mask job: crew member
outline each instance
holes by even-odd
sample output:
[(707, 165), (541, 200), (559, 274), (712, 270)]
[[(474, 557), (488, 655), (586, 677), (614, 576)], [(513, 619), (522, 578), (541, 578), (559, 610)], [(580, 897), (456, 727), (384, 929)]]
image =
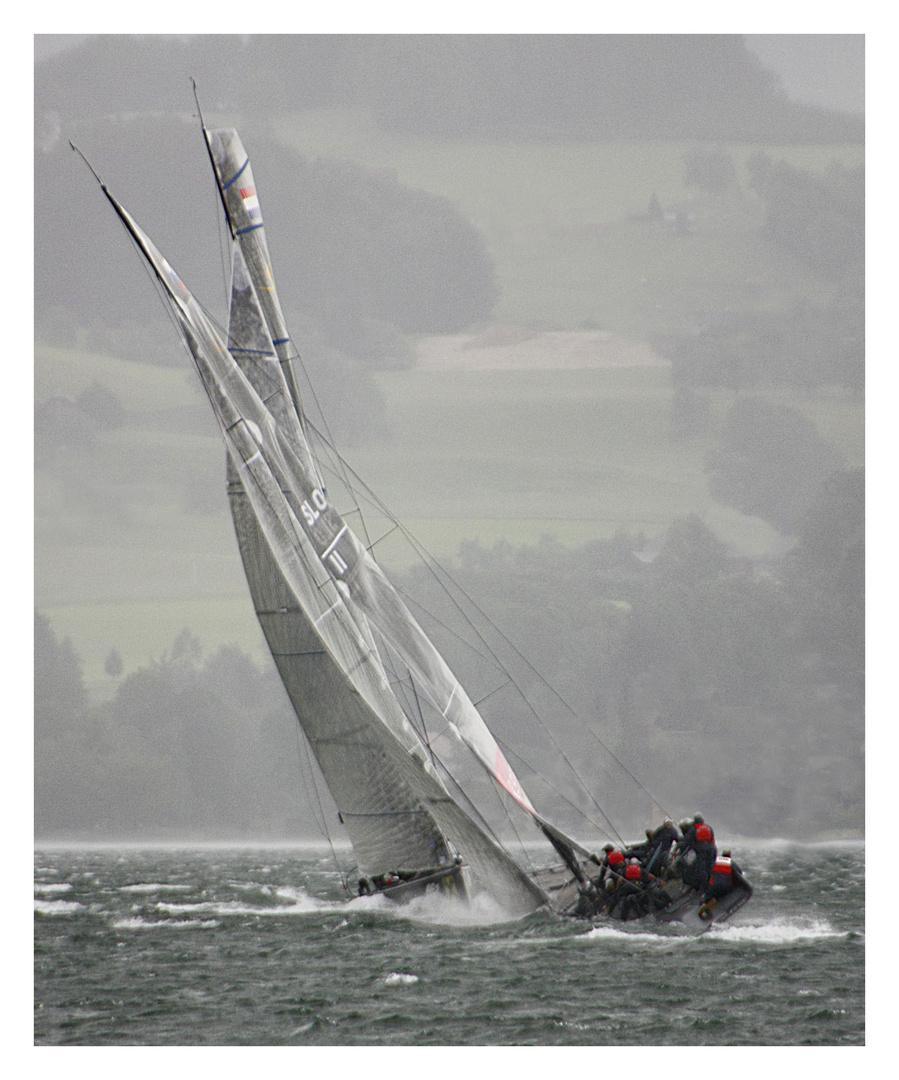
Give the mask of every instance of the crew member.
[(739, 866), (733, 862), (730, 850), (725, 850), (715, 859), (705, 892), (703, 896), (703, 902), (699, 909), (699, 916), (703, 919), (710, 919), (714, 909), (720, 899), (727, 895), (737, 886), (747, 884)]
[(607, 888), (612, 887), (624, 870), (626, 860), (624, 854), (610, 842), (603, 846), (604, 855), (600, 861), (600, 871), (594, 882), (597, 886)]
[(712, 828), (706, 822), (701, 814), (695, 814), (693, 820), (693, 847), (696, 853), (696, 860), (692, 867), (689, 882), (695, 888), (704, 890), (717, 855), (717, 849)]
[(645, 864), (654, 848), (652, 837), (654, 832), (650, 829), (645, 829), (645, 840), (632, 845), (627, 848), (624, 853), (627, 859), (636, 858), (641, 864)]
[(686, 883), (689, 883), (692, 867), (696, 859), (694, 831), (695, 824), (691, 818), (685, 818), (680, 821), (678, 827), (682, 835), (675, 845), (671, 858), (672, 871)]
[(657, 879), (643, 868), (637, 858), (631, 858), (626, 865), (616, 897), (617, 903), (617, 915), (622, 921), (643, 916), (649, 912), (653, 899), (651, 890)]
[(645, 863), (646, 869), (659, 875), (666, 866), (671, 845), (680, 839), (680, 833), (669, 817), (665, 819), (662, 824), (648, 836), (652, 846)]

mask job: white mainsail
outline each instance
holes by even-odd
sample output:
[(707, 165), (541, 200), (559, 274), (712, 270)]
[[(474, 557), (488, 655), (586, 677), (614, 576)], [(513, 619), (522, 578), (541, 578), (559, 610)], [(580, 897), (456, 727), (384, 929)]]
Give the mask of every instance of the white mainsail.
[[(451, 798), (430, 761), (426, 749), (391, 692), (365, 620), (373, 615), (387, 624), (402, 608), (382, 573), (328, 501), (308, 463), (312, 460), (299, 425), (279, 424), (274, 417), (287, 412), (284, 380), (267, 327), (263, 334), (262, 311), (245, 262), (235, 253), (229, 350), (217, 329), (143, 231), (107, 191), (108, 197), (159, 277), (205, 388), (228, 449), (231, 504), (241, 552), (259, 619), (295, 710), (335, 798), (364, 872), (434, 866), (454, 847), (461, 852), (477, 888), (490, 892), (508, 909), (519, 914), (545, 904), (546, 895), (496, 843), (485, 834)], [(448, 668), (432, 664), (424, 634), (407, 614), (395, 636), (406, 637), (405, 652), (440, 697)], [(447, 692), (449, 719), (454, 696)]]
[[(366, 615), (403, 660), (436, 710), (444, 717), (449, 731), (459, 736), (497, 782), (527, 812), (542, 822), (519, 780), (468, 695), (373, 559), (359, 544), (357, 562), (342, 574), (354, 603)], [(294, 402), (300, 408), (298, 394), (290, 370), (290, 344), (271, 269), (262, 213), (249, 158), (235, 129), (206, 131), (207, 142), (234, 239), (243, 253), (274, 348), (292, 386)], [(326, 497), (321, 488), (313, 490), (313, 501), (304, 506), (307, 515), (325, 511)], [(313, 457), (301, 430), (297, 436), (302, 446), (296, 457), (306, 462)], [(563, 835), (543, 821), (561, 840)], [(565, 837), (578, 851), (587, 852)]]

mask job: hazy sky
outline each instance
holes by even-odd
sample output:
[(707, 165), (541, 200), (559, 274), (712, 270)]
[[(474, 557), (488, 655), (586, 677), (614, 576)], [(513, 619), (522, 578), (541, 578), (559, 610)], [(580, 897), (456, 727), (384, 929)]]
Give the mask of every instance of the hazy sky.
[[(766, 65), (780, 75), (788, 95), (798, 101), (851, 112), (862, 112), (864, 107), (864, 36), (860, 34), (747, 34), (747, 43)], [(39, 62), (82, 41), (88, 35), (38, 34), (35, 38), (35, 60)]]
[(864, 55), (865, 39), (863, 35), (786, 34), (746, 35), (747, 44), (766, 65), (780, 74), (789, 97), (801, 102), (857, 113), (864, 111)]

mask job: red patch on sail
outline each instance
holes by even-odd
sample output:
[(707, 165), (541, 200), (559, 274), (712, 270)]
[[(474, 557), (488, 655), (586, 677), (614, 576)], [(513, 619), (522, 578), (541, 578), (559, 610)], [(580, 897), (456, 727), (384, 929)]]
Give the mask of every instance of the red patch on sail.
[(514, 773), (499, 748), (497, 748), (494, 770), (495, 777), (498, 782), (521, 806), (530, 812), (533, 812), (533, 807)]

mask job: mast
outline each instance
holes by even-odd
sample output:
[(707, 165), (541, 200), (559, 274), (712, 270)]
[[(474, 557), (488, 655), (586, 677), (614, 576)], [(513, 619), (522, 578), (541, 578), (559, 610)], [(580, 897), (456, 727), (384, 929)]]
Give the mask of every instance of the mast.
[(356, 601), (375, 564), (317, 486), (317, 477), (306, 468), (309, 452), (298, 454), (275, 418), (285, 400), (281, 372), (247, 269), (237, 261), (232, 292), (233, 328), (239, 325), (252, 336), (229, 349), (220, 333), (149, 238), (105, 187), (105, 194), (157, 276), (209, 398), (229, 455), (229, 493), (241, 553), (259, 621), (293, 706), (340, 811), (364, 873), (376, 873), (395, 868), (420, 869), (435, 865), (436, 852), (454, 847), (462, 854), (479, 891), (487, 891), (514, 914), (523, 914), (547, 903), (546, 894), (452, 799), (433, 766), (428, 751), (393, 695), (365, 624), (367, 609)]

